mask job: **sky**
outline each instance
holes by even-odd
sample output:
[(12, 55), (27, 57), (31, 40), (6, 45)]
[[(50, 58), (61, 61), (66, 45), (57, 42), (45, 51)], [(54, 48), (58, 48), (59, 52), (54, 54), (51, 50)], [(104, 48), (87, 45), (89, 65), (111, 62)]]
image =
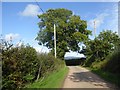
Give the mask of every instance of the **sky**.
[[(36, 1), (45, 2), (118, 2), (120, 0), (37, 0)], [(2, 0), (0, 1), (9, 2), (34, 2), (35, 0)]]
[[(10, 40), (10, 37), (12, 37), (13, 41), (13, 43), (17, 44), (17, 45), (22, 43), (23, 41), (26, 45), (28, 43), (36, 49), (37, 51), (42, 52), (49, 52), (49, 50), (45, 47), (41, 46), (37, 44), (37, 41), (35, 41), (36, 36), (39, 31), (39, 28), (37, 24), (40, 20), (38, 19), (37, 14), (42, 14), (41, 10), (35, 2), (3, 2), (2, 5), (2, 32), (1, 32), (4, 37), (6, 40)], [(102, 31), (107, 29), (110, 30), (118, 32), (118, 3), (116, 2), (39, 2), (39, 6), (45, 11), (51, 8), (53, 9), (60, 8), (65, 8), (71, 10), (75, 15), (79, 15), (81, 18), (82, 19), (87, 21), (88, 28), (86, 29), (93, 31), (93, 22), (95, 19), (96, 23), (96, 35), (97, 35)], [(94, 38), (94, 35), (89, 37), (92, 39)], [(1, 3), (0, 6), (1, 8)]]

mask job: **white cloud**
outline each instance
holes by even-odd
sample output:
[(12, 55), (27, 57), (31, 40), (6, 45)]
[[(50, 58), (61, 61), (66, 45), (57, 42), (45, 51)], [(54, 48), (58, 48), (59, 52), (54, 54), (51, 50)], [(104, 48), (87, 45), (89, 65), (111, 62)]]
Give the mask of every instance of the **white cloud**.
[[(93, 24), (94, 20), (96, 20), (96, 31), (97, 32), (93, 32), (93, 36), (95, 33), (96, 33), (97, 36), (102, 30), (112, 30), (113, 32), (117, 32), (118, 34), (118, 3), (115, 3), (113, 4), (107, 8), (102, 11), (102, 13), (98, 13), (97, 15), (99, 15), (95, 17), (95, 19), (93, 19), (89, 20), (87, 24), (88, 24), (89, 28), (90, 26), (92, 30), (94, 27), (94, 22)], [(93, 37), (92, 35), (91, 39), (93, 39)]]
[(6, 34), (5, 37), (6, 42), (7, 41), (14, 40), (19, 38), (19, 34), (15, 34), (11, 33), (10, 34)]
[(75, 12), (73, 11), (72, 15), (75, 15)]
[(37, 52), (42, 53), (49, 53), (49, 49), (47, 47), (43, 46), (39, 46), (37, 47), (33, 47), (35, 48)]
[(106, 28), (103, 29), (113, 30), (111, 31), (119, 33), (118, 32), (118, 7), (117, 3), (115, 4), (114, 4), (106, 11), (109, 11), (105, 13), (109, 13), (109, 17), (110, 15), (109, 20), (107, 20), (106, 24)]
[(112, 17), (111, 22), (109, 27), (111, 27), (111, 30), (118, 32), (118, 7), (119, 6), (115, 5), (113, 7), (112, 13), (111, 11)]
[(39, 12), (40, 10), (39, 6), (32, 4), (28, 4), (22, 12), (19, 12), (20, 15), (25, 16), (32, 16), (33, 17), (39, 15), (37, 14), (41, 14), (41, 12)]
[(20, 41), (16, 43), (17, 48), (18, 47), (22, 45), (23, 44), (24, 44), (21, 40)]
[(100, 25), (104, 23), (105, 17), (106, 17), (110, 14), (104, 13), (102, 13), (98, 15), (97, 16), (95, 19), (90, 19), (92, 20), (88, 21), (88, 25), (93, 28), (94, 28), (94, 20), (96, 24), (95, 23), (96, 28), (100, 28), (98, 27), (102, 26)]

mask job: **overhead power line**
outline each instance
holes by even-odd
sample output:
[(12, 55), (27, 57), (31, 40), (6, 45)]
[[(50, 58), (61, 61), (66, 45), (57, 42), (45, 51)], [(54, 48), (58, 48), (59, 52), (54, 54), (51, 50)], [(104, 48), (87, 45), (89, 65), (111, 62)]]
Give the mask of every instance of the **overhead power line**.
[[(56, 57), (56, 27), (54, 23), (54, 49), (55, 53), (54, 51), (55, 55), (55, 59)], [(42, 12), (44, 13), (43, 9), (42, 9), (37, 1), (38, 0), (35, 0), (36, 3)]]
[(43, 13), (44, 13), (43, 9), (42, 9), (37, 1), (38, 0), (35, 0), (35, 1), (37, 5)]

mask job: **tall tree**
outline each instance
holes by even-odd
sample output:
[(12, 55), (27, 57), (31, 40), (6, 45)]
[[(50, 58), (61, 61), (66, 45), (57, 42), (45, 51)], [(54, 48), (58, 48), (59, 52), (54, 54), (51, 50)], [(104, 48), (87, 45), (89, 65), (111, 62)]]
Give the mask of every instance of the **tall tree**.
[(106, 30), (105, 32), (105, 30), (99, 33), (101, 34), (97, 35), (99, 36), (97, 37), (93, 40), (91, 40), (87, 42), (86, 41), (87, 50), (87, 54), (92, 55), (93, 55), (98, 58), (101, 58), (101, 61), (103, 57), (103, 60), (106, 56), (118, 47), (120, 40), (119, 36), (114, 32), (113, 32), (110, 30)]
[(73, 15), (72, 11), (65, 9), (62, 8), (58, 9), (50, 9), (44, 13), (40, 15), (38, 15), (38, 17), (40, 20), (40, 22), (38, 23), (40, 30), (37, 37), (36, 36), (36, 40), (38, 40), (40, 45), (42, 44), (48, 47), (48, 48), (52, 48), (53, 53), (54, 51), (54, 44), (53, 40), (54, 34), (54, 28), (53, 26), (55, 23), (56, 27), (57, 33), (56, 31), (57, 37), (57, 55), (59, 58), (63, 58), (65, 53), (66, 52), (70, 50), (74, 51), (78, 51), (80, 49), (78, 43), (82, 42), (87, 39), (88, 39), (88, 35), (92, 33), (91, 32), (90, 30), (87, 30), (87, 22), (85, 20), (81, 20), (80, 16), (74, 15)]

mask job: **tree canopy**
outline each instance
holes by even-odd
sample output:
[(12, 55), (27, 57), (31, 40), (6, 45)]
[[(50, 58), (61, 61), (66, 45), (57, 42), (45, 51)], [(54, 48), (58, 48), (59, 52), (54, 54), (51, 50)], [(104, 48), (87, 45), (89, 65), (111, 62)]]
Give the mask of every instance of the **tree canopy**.
[(86, 50), (85, 55), (86, 53), (87, 58), (82, 65), (85, 66), (90, 67), (94, 72), (94, 70), (98, 72), (98, 70), (100, 74), (104, 72), (105, 74), (106, 72), (106, 77), (110, 76), (111, 77), (115, 77), (116, 79), (113, 78), (113, 83), (114, 83), (119, 86), (120, 84), (118, 81), (119, 79), (120, 71), (118, 71), (120, 68), (120, 58), (119, 60), (120, 56), (120, 38), (117, 33), (110, 30), (105, 30), (101, 32), (100, 33), (95, 39), (86, 41), (85, 46), (86, 44)]
[(119, 46), (120, 39), (118, 35), (114, 32), (113, 32), (110, 30), (106, 30), (105, 32), (105, 30), (99, 33), (101, 34), (97, 35), (99, 36), (94, 39), (95, 40), (90, 40), (86, 42), (87, 52), (85, 52), (89, 55), (91, 55), (97, 58), (100, 58), (100, 60), (104, 59), (104, 58)]
[(92, 34), (90, 30), (87, 30), (87, 22), (85, 20), (81, 20), (80, 16), (74, 15), (73, 15), (72, 11), (62, 8), (58, 8), (60, 9), (50, 9), (44, 13), (40, 15), (38, 15), (38, 17), (40, 20), (40, 22), (38, 24), (40, 29), (36, 38), (37, 41), (38, 39), (40, 46), (41, 44), (46, 46), (51, 49), (52, 49), (53, 53), (54, 51), (54, 43), (53, 39), (54, 35), (54, 23), (56, 26), (56, 31), (57, 37), (56, 35), (57, 45), (57, 55), (59, 58), (63, 58), (63, 57), (65, 53), (66, 52), (70, 50), (75, 51), (79, 51), (80, 48), (78, 44), (81, 42), (82, 42), (88, 39), (88, 35)]

